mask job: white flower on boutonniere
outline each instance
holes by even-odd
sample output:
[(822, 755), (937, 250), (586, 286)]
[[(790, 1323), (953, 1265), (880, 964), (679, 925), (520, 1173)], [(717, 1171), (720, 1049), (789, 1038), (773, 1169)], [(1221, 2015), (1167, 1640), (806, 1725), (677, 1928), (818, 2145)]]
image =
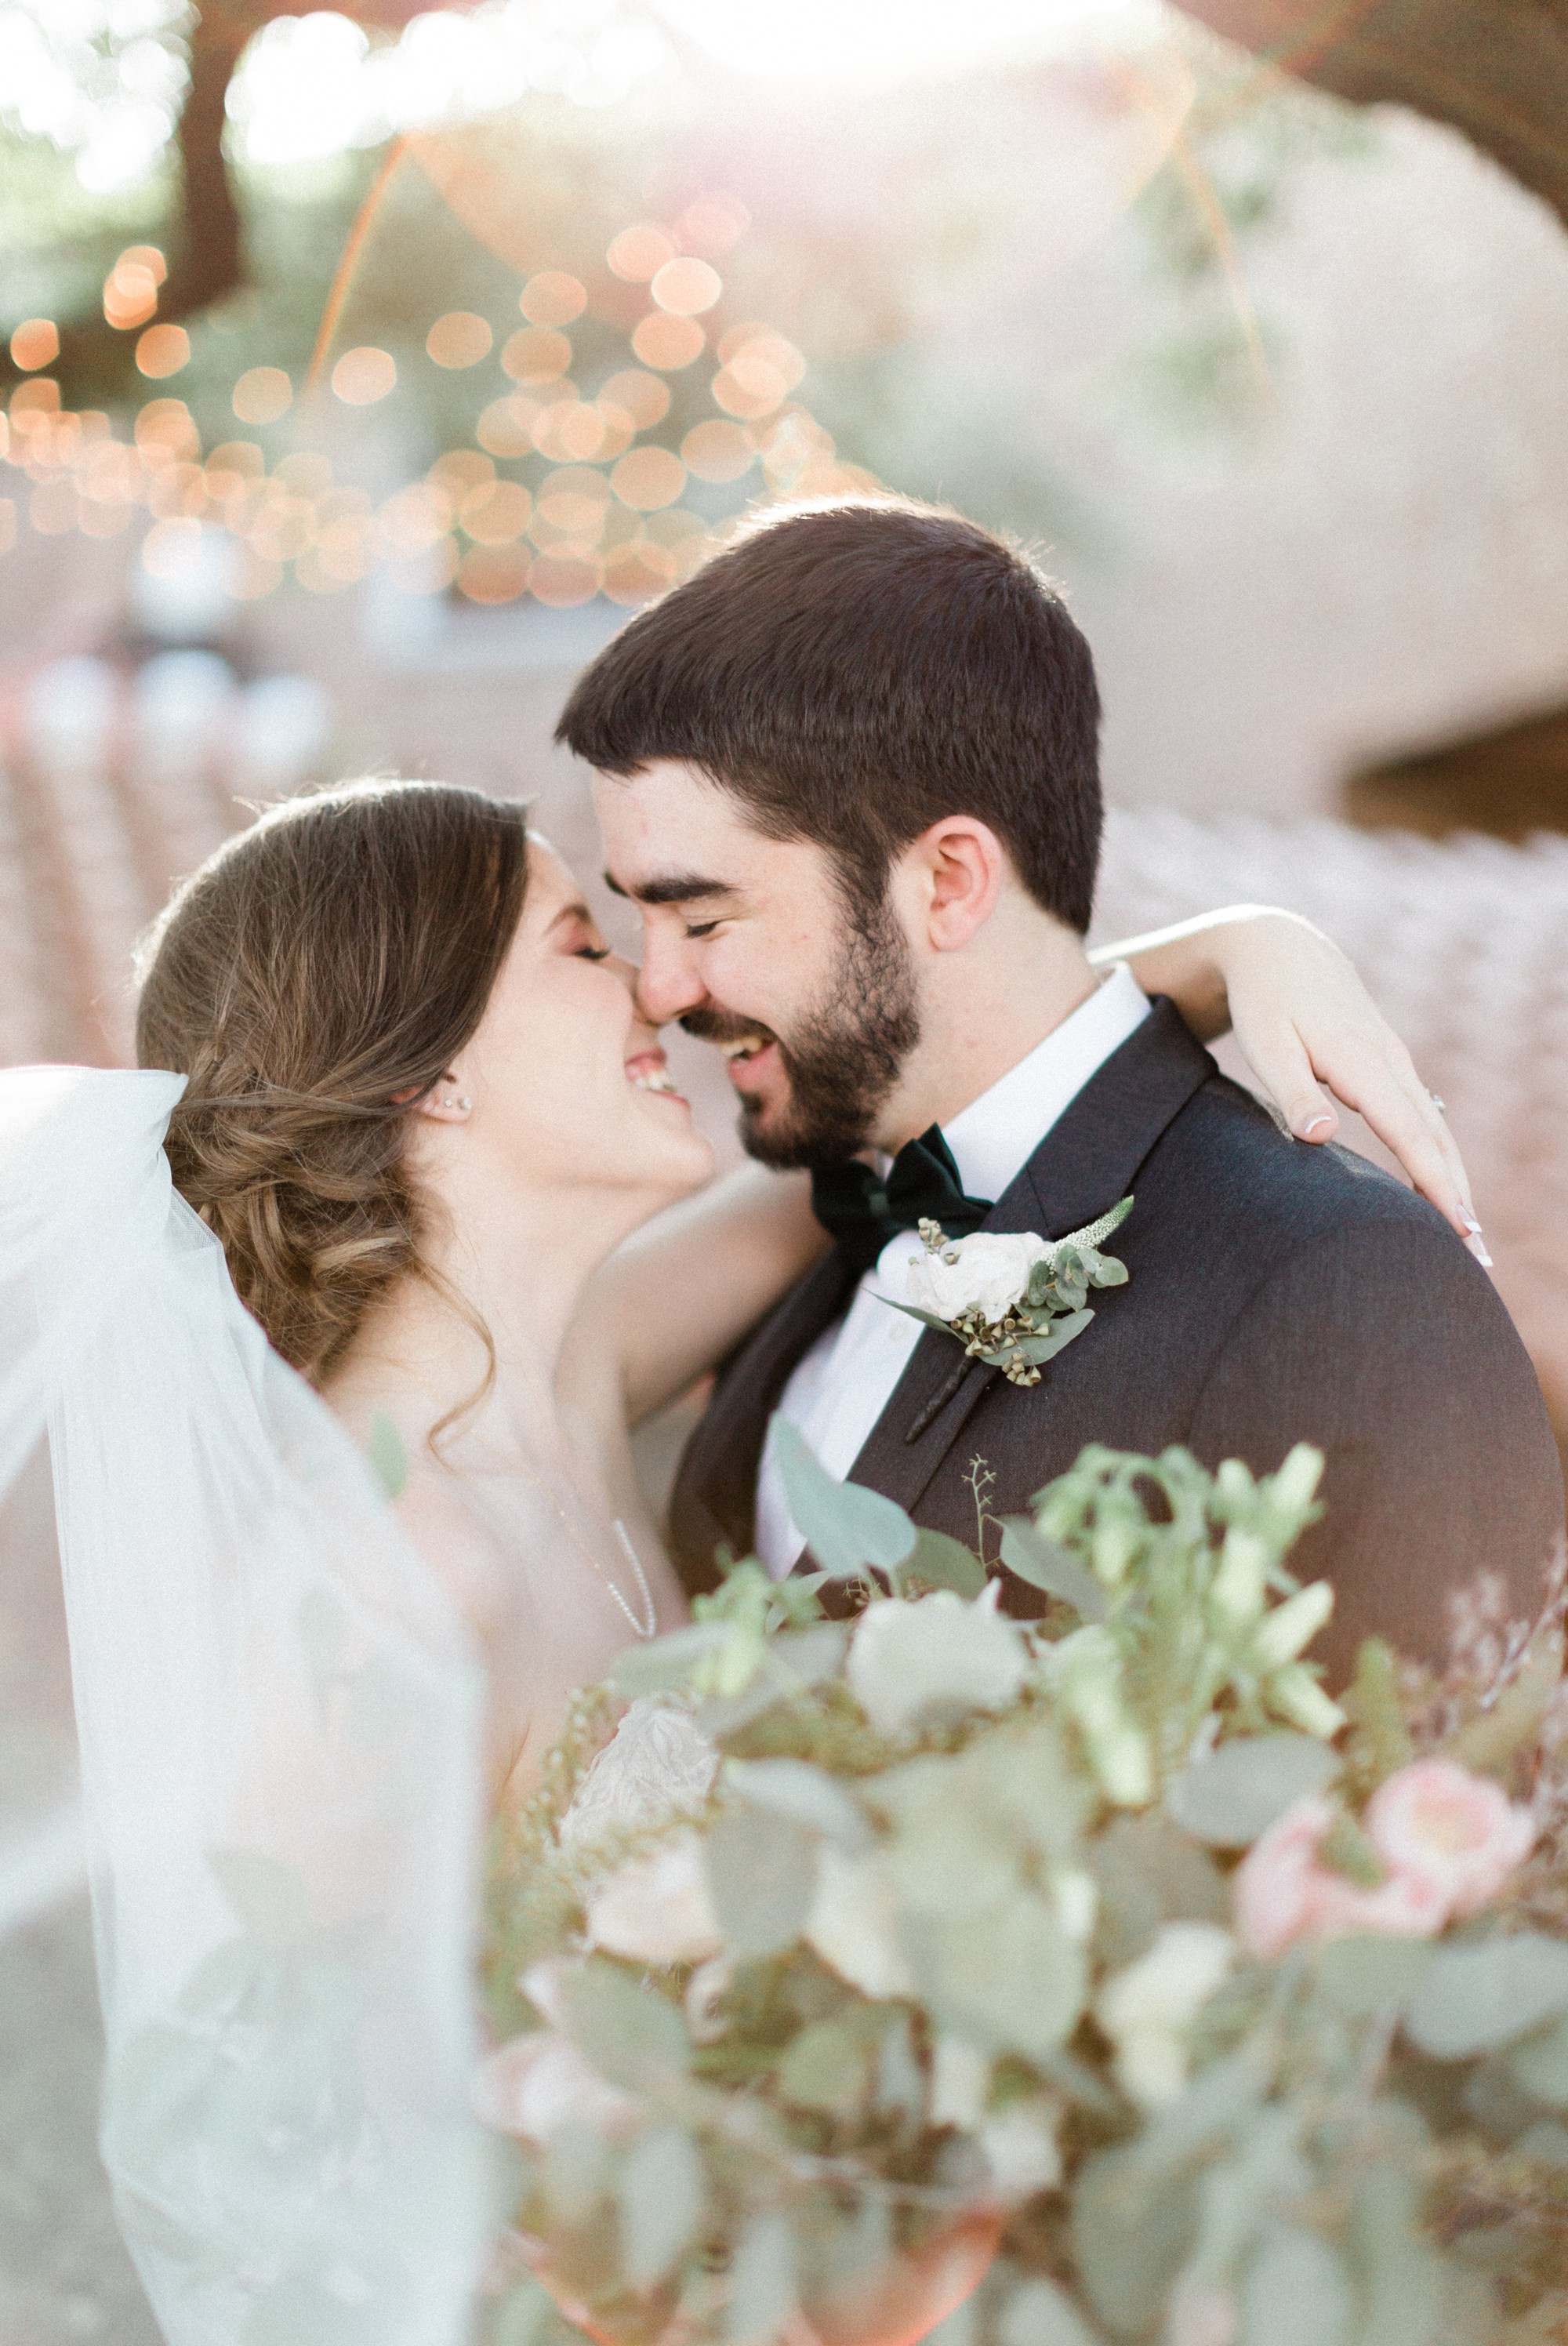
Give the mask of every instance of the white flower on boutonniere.
[(1123, 1262), (1098, 1250), (1131, 1212), (1130, 1196), (1096, 1221), (1052, 1242), (1033, 1232), (977, 1232), (951, 1241), (935, 1221), (921, 1221), (924, 1253), (911, 1258), (908, 1280), (911, 1304), (892, 1306), (961, 1341), (969, 1354), (1001, 1369), (1014, 1384), (1037, 1384), (1041, 1368), (1084, 1329), (1095, 1315), (1087, 1304), (1088, 1290), (1124, 1284), (1129, 1276)]
[(911, 1259), (907, 1285), (911, 1302), (949, 1324), (976, 1310), (987, 1323), (1000, 1323), (1012, 1308), (1024, 1300), (1034, 1263), (1048, 1260), (1047, 1243), (1033, 1232), (1007, 1233), (981, 1231), (950, 1243), (946, 1241)]

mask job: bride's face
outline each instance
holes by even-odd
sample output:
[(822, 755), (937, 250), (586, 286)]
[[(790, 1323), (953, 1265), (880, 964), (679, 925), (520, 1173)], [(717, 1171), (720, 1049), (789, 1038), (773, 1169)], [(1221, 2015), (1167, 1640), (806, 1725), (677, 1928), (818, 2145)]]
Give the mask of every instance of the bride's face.
[(426, 1108), (436, 1121), (462, 1121), (467, 1143), (513, 1175), (546, 1188), (631, 1189), (667, 1198), (700, 1186), (712, 1173), (712, 1148), (693, 1127), (689, 1105), (670, 1083), (657, 1031), (638, 1016), (633, 997), (636, 971), (607, 948), (567, 867), (545, 841), (531, 833), (524, 910), (478, 1029)]

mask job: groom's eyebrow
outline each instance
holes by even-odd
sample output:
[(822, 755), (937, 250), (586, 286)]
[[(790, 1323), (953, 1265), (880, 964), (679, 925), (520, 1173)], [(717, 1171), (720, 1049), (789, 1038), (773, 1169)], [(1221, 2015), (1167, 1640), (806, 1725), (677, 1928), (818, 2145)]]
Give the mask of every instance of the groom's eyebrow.
[(732, 884), (697, 873), (677, 873), (628, 887), (621, 884), (607, 872), (604, 874), (606, 886), (616, 896), (647, 905), (682, 904), (702, 899), (734, 894)]

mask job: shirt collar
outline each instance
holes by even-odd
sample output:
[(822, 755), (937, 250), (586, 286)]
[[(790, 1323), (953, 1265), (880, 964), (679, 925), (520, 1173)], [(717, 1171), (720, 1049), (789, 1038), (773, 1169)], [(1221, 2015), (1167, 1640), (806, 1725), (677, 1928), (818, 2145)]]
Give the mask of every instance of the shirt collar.
[(1000, 1079), (942, 1127), (967, 1195), (999, 1199), (1028, 1162), (1038, 1145), (1082, 1088), (1148, 1015), (1151, 1005), (1125, 962), (1114, 964), (1093, 994)]

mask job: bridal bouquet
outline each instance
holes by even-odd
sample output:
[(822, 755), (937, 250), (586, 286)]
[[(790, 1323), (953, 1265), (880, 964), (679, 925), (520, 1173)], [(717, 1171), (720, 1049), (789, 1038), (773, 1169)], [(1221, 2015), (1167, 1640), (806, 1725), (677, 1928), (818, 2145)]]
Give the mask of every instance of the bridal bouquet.
[[(977, 1536), (1048, 1600), (1041, 1621), (1009, 1619), (981, 1555), (915, 1526), (885, 1498), (830, 1481), (786, 1427), (776, 1431), (794, 1514), (825, 1572), (779, 1585), (742, 1561), (688, 1627), (626, 1657), (616, 1687), (585, 1697), (539, 1797), (496, 1831), (485, 1971), (494, 2046), (482, 2081), (484, 2116), (517, 2152), (492, 2334), (518, 2346), (567, 2320), (606, 2342), (906, 2346), (932, 2329), (973, 2346), (1462, 2346), (1568, 2334), (1568, 1872), (1554, 1782), (1555, 1668), (1543, 1643), (1505, 1656), (1483, 1683), (1423, 1683), (1370, 1642), (1342, 1709), (1302, 1654), (1331, 1606), (1327, 1585), (1297, 1586), (1284, 1560), (1315, 1508), (1318, 1455), (1299, 1447), (1272, 1477), (1090, 1449), (1020, 1517), (995, 1523), (976, 1462)], [(828, 1577), (863, 1581), (868, 1602), (850, 1623), (822, 1618), (816, 1587)]]

